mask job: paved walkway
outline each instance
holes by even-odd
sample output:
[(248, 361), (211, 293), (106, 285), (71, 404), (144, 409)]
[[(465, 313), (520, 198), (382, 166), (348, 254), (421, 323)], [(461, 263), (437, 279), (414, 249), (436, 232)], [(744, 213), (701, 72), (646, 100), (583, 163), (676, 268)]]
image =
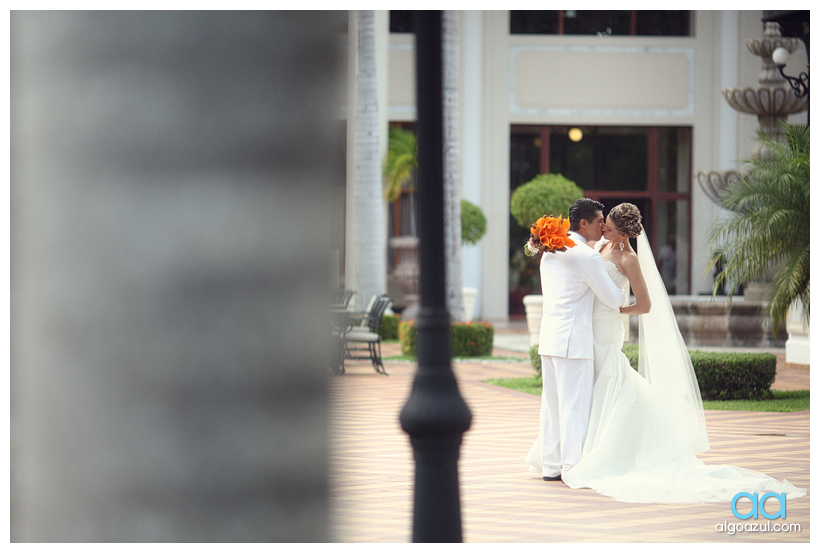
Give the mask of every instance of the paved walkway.
[[(787, 502), (787, 523), (801, 525), (798, 532), (718, 532), (718, 523), (738, 523), (727, 504), (681, 505), (620, 503), (587, 489), (573, 490), (558, 482), (544, 482), (539, 475), (528, 471), (523, 458), (537, 434), (540, 397), (485, 383), (488, 378), (531, 376), (532, 368), (521, 353), (497, 349), (495, 355), (521, 356), (521, 362), (479, 362), (454, 365), (461, 395), (472, 411), (472, 426), (464, 436), (459, 463), (463, 540), (471, 543), (558, 542), (809, 542), (809, 496)], [(411, 540), (414, 467), (408, 436), (401, 429), (398, 416), (410, 392), (416, 364), (387, 362), (388, 377), (376, 374), (367, 362), (346, 362), (346, 375), (331, 377), (331, 527), (337, 542), (403, 543)], [(780, 479), (786, 478), (798, 487), (809, 487), (809, 413), (768, 413), (732, 411), (706, 411), (711, 449), (700, 457), (709, 464), (730, 464), (758, 470)], [(781, 361), (775, 389), (809, 389), (808, 370), (784, 370)], [(398, 345), (388, 345), (383, 352), (386, 356), (398, 354)]]

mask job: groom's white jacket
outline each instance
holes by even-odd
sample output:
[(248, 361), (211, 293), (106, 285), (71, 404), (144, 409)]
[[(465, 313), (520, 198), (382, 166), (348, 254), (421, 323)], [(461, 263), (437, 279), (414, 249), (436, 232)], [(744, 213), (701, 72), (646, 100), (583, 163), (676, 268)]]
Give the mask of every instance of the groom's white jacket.
[(544, 355), (577, 359), (593, 359), (592, 314), (595, 295), (605, 304), (613, 308), (618, 308), (627, 302), (627, 292), (619, 288), (607, 273), (602, 256), (587, 245), (587, 241), (580, 234), (570, 231), (569, 235), (576, 245), (563, 252), (542, 254), (540, 267), (542, 294), (544, 302), (538, 353)]

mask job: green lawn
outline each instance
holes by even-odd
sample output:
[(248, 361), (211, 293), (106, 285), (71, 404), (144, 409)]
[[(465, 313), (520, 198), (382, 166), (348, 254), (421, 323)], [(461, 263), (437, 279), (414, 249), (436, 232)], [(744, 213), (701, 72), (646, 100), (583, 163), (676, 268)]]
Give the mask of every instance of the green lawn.
[[(809, 390), (795, 391), (781, 391), (773, 390), (773, 399), (755, 401), (751, 400), (703, 401), (704, 409), (719, 410), (736, 410), (781, 412), (810, 411), (810, 394)], [(541, 377), (532, 376), (523, 378), (505, 379), (492, 379), (486, 382), (535, 395), (541, 395)]]
[(487, 383), (493, 384), (536, 395), (541, 395), (542, 387), (542, 382), (540, 377), (532, 376), (533, 377), (497, 379), (491, 379), (487, 381)]
[(810, 410), (810, 394), (809, 390), (792, 391), (784, 391), (772, 390), (774, 396), (772, 399), (755, 401), (751, 400), (707, 401), (703, 401), (704, 409), (727, 410), (766, 411), (779, 412), (785, 412), (806, 411)]

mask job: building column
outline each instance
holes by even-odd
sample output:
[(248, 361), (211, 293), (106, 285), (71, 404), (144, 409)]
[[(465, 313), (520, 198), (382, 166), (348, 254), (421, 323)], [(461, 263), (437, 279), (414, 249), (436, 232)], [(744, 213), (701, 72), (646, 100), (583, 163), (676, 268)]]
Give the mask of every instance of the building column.
[[(483, 140), (482, 109), (483, 88), (482, 84), (483, 44), (483, 11), (471, 10), (462, 12), (462, 82), (461, 87), (463, 100), (461, 121), (462, 133), (462, 194), (465, 199), (487, 211), (482, 202), (482, 144)], [(483, 319), (482, 272), (482, 244), (466, 245), (462, 247), (462, 279), (464, 287), (477, 289), (479, 293), (476, 302), (476, 318)]]
[(482, 139), (482, 176), (482, 200), (489, 230), (480, 243), (482, 251), (482, 318), (491, 322), (505, 324), (509, 319), (509, 192), (510, 155), (509, 101), (510, 95), (508, 76), (509, 60), (509, 32), (508, 13), (504, 11), (483, 11), (484, 66), (493, 70), (483, 72)]
[[(345, 242), (345, 288), (357, 291), (351, 305), (360, 310), (364, 309), (372, 295), (387, 293), (387, 215), (382, 183), (381, 168), (387, 144), (387, 57), (389, 22), (386, 11), (350, 11), (348, 34), (347, 171)], [(362, 35), (362, 16), (369, 27)]]
[(333, 167), (333, 112), (337, 96), (339, 19), (331, 12), (18, 12), (11, 13), (11, 319), (11, 540), (27, 542), (329, 542), (327, 483), (327, 410), (329, 262), (327, 237), (332, 185), (342, 178), (341, 167)]

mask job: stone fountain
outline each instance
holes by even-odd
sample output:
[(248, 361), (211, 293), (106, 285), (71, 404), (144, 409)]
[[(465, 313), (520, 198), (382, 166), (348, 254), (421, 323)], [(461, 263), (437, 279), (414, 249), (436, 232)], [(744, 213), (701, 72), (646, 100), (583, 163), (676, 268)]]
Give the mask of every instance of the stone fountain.
[[(779, 24), (775, 22), (766, 22), (762, 39), (750, 39), (746, 41), (747, 49), (753, 54), (762, 58), (763, 64), (758, 78), (759, 86), (753, 87), (723, 89), (722, 94), (731, 107), (739, 112), (757, 115), (761, 131), (775, 138), (781, 134), (780, 123), (790, 115), (806, 110), (808, 105), (808, 96), (799, 97), (780, 73), (772, 58), (773, 51), (779, 47), (785, 48), (791, 55), (802, 44), (798, 38), (782, 38)], [(725, 187), (740, 175), (737, 171), (698, 171), (696, 175), (699, 185), (711, 200), (718, 204)], [(759, 142), (752, 153), (753, 158), (765, 156), (764, 148)]]
[[(746, 286), (743, 302), (717, 303), (706, 297), (683, 296), (672, 299), (677, 321), (688, 346), (761, 347), (783, 347), (785, 336), (772, 330), (769, 321), (761, 315), (762, 297), (759, 286)], [(782, 37), (779, 23), (766, 22), (762, 39), (751, 39), (746, 41), (747, 50), (762, 58), (763, 63), (756, 87), (722, 89), (722, 94), (731, 107), (740, 112), (756, 115), (761, 129), (772, 137), (781, 135), (780, 122), (790, 115), (807, 109), (808, 97), (798, 97), (780, 73), (772, 58), (773, 51), (781, 46), (791, 54), (798, 49), (801, 43), (799, 39)], [(709, 198), (717, 204), (727, 186), (742, 175), (736, 170), (721, 171), (698, 171), (695, 175), (700, 186)], [(531, 346), (538, 343), (543, 298), (537, 294), (524, 297)], [(628, 341), (630, 335), (637, 336), (637, 318), (632, 316), (626, 325)], [(766, 156), (765, 149), (757, 144), (752, 156)], [(808, 341), (808, 329), (804, 327), (802, 334)], [(790, 340), (794, 337), (790, 326)]]
[[(775, 139), (781, 135), (780, 123), (790, 115), (807, 110), (809, 95), (797, 96), (795, 91), (781, 74), (772, 58), (775, 49), (782, 47), (792, 54), (801, 44), (800, 38), (782, 38), (780, 24), (766, 21), (762, 39), (750, 39), (746, 41), (747, 50), (762, 58), (763, 64), (758, 79), (759, 87), (731, 88), (723, 89), (722, 94), (731, 107), (740, 112), (756, 115), (761, 130)], [(760, 335), (760, 341), (756, 345), (767, 344), (780, 347), (780, 337), (768, 335), (772, 331), (764, 321), (761, 334), (759, 308), (764, 297), (762, 283), (748, 283), (744, 291), (744, 305), (728, 306), (708, 306), (712, 309), (728, 308), (728, 315), (724, 317), (729, 329), (735, 327), (742, 330), (738, 335), (748, 341), (750, 323), (741, 321), (751, 321), (755, 336)], [(718, 204), (727, 186), (741, 175), (737, 170), (699, 172), (695, 175), (701, 188), (711, 200)], [(787, 363), (793, 361), (789, 342), (800, 342), (800, 348), (805, 349), (805, 357), (808, 358), (808, 325), (789, 324), (789, 338), (786, 343)], [(753, 157), (758, 158), (767, 156), (766, 147), (758, 141), (752, 153)], [(676, 307), (676, 314), (683, 333), (687, 310)], [(737, 318), (737, 309), (745, 310), (746, 318)], [(695, 316), (695, 325), (706, 322)], [(790, 312), (789, 318), (794, 320), (794, 314)], [(737, 345), (753, 345), (749, 342)], [(796, 362), (803, 363), (802, 356)], [(691, 335), (688, 342), (694, 340)]]
[[(772, 58), (773, 51), (781, 46), (791, 54), (802, 44), (799, 39), (781, 37), (780, 24), (773, 22), (766, 22), (764, 30), (764, 38), (747, 40), (746, 44), (749, 51), (763, 59), (763, 65), (758, 79), (760, 86), (756, 88), (752, 87), (725, 89), (721, 92), (732, 108), (741, 112), (757, 115), (761, 130), (772, 137), (781, 135), (780, 123), (790, 115), (807, 110), (808, 96), (798, 97), (794, 90), (780, 73)], [(753, 156), (764, 155), (759, 146), (753, 151)]]

